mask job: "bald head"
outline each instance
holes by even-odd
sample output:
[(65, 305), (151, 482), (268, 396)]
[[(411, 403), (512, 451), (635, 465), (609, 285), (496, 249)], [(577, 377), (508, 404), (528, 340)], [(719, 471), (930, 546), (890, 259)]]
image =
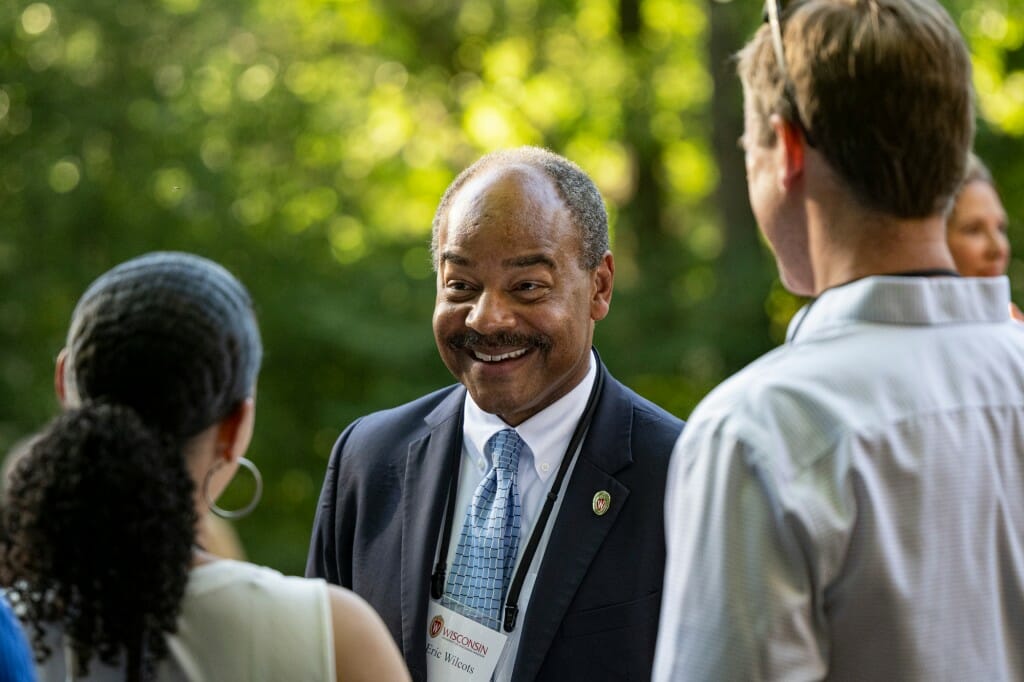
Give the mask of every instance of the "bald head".
[[(599, 265), (609, 248), (607, 214), (600, 194), (593, 182), (576, 164), (549, 151), (535, 147), (520, 147), (486, 155), (461, 173), (446, 190), (434, 216), (431, 247), (433, 264), (436, 270), (439, 261), (438, 244), (439, 231), (453, 221), (455, 211), (468, 211), (469, 207), (459, 205), (459, 199), (467, 185), (502, 181), (517, 184), (525, 191), (533, 195), (532, 203), (544, 203), (541, 197), (548, 192), (556, 193), (561, 203), (569, 213), (570, 221), (579, 233), (581, 266), (589, 271)], [(502, 193), (487, 194), (492, 210), (496, 210)], [(531, 200), (515, 203), (520, 211), (531, 205)], [(468, 196), (480, 196), (480, 192), (464, 192)]]

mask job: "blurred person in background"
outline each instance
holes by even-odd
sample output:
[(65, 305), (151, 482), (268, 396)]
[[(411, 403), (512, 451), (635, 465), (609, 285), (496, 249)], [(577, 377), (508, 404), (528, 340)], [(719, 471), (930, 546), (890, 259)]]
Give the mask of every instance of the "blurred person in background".
[(404, 680), (407, 676), (396, 648), (378, 617), (358, 596), (320, 581), (286, 576), (267, 568), (215, 557), (197, 544), (197, 521), (210, 509), (233, 518), (254, 507), (261, 485), (243, 512), (221, 510), (215, 502), (241, 465), (258, 478), (256, 466), (244, 458), (253, 431), (255, 385), (263, 351), (249, 293), (228, 271), (209, 260), (183, 253), (153, 253), (125, 262), (100, 277), (87, 290), (74, 309), (66, 346), (57, 360), (56, 389), (65, 410), (40, 433), (13, 468), (3, 511), (4, 542), (0, 551), (0, 578), (30, 631), (41, 680)]
[[(947, 241), (958, 271), (961, 275), (971, 277), (992, 277), (1004, 275), (1008, 267), (1011, 251), (1010, 243), (1007, 235), (1008, 219), (992, 175), (983, 162), (972, 152), (969, 157), (966, 174), (947, 221)], [(1012, 302), (1010, 308), (1011, 315), (1017, 320), (1024, 321), (1024, 313)]]

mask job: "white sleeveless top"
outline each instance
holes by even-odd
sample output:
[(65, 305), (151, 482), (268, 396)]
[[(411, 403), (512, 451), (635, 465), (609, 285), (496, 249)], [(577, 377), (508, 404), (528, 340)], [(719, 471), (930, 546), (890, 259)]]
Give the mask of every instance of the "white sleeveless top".
[[(218, 560), (191, 569), (178, 621), (178, 633), (168, 637), (170, 656), (159, 665), (157, 679), (161, 682), (269, 682), (281, 680), (319, 682), (335, 679), (332, 621), (326, 583), (322, 580), (287, 577), (271, 569), (233, 560)], [(37, 670), (40, 682), (65, 682), (66, 658), (63, 633), (52, 628), (46, 635), (52, 654)], [(94, 658), (90, 663), (88, 677), (76, 679), (86, 682), (122, 682), (125, 676), (122, 668), (106, 666)]]

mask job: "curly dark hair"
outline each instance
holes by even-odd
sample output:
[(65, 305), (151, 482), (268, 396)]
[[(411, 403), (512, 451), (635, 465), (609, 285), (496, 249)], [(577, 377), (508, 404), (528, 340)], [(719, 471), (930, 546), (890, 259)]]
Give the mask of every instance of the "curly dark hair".
[(75, 308), (66, 348), (65, 389), (69, 410), (52, 421), (13, 471), (3, 511), (3, 544), (0, 548), (0, 577), (23, 620), (31, 626), (37, 658), (44, 661), (51, 653), (44, 642), (46, 626), (58, 626), (71, 641), (83, 675), (93, 657), (113, 666), (123, 663), (128, 681), (153, 679), (157, 665), (168, 653), (166, 634), (174, 632), (188, 577), (196, 528), (195, 487), (185, 462), (189, 439), (232, 413), (252, 392), (263, 352), (248, 292), (231, 274), (215, 263), (189, 254), (156, 252), (120, 265), (93, 282)]
[(41, 622), (58, 622), (75, 644), (77, 656), (86, 664), (94, 654), (107, 663), (116, 663), (123, 649), (127, 655), (126, 670), (144, 670), (143, 677), (153, 676), (153, 663), (166, 655), (167, 647), (163, 634), (174, 630), (178, 606), (184, 593), (195, 523), (192, 481), (176, 444), (148, 429), (130, 408), (101, 404), (90, 404), (57, 417), (12, 472), (5, 522), (11, 545), (3, 567), (15, 579), (12, 586), (25, 610), (22, 616), (35, 625), (34, 646), (40, 653), (45, 647)]

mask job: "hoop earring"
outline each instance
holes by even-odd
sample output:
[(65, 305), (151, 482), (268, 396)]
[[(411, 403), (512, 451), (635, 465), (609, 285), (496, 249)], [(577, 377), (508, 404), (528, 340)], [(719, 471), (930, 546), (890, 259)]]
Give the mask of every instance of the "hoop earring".
[(211, 511), (218, 517), (231, 520), (239, 519), (246, 516), (252, 512), (262, 498), (263, 482), (261, 474), (256, 465), (245, 457), (241, 457), (238, 461), (239, 466), (250, 471), (254, 478), (255, 488), (251, 501), (243, 508), (236, 510), (225, 510), (218, 506), (215, 501), (210, 499), (208, 488), (211, 476), (221, 467), (220, 463), (209, 470), (204, 480), (203, 489), (203, 496)]

